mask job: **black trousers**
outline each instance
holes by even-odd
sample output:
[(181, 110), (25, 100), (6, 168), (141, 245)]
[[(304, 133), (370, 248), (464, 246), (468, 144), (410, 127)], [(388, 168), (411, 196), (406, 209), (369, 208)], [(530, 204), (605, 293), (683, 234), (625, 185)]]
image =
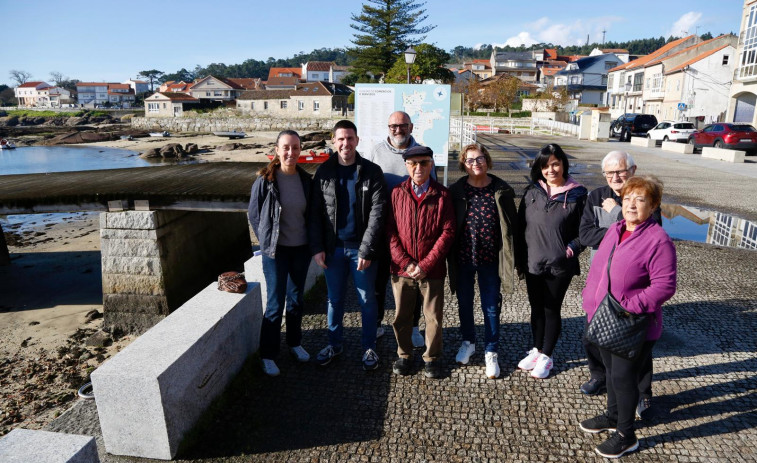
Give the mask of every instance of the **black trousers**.
[[(606, 381), (606, 373), (604, 364), (601, 357), (600, 350), (595, 346), (584, 339), (582, 341), (587, 357), (587, 361), (591, 379), (596, 379), (600, 381)], [(652, 350), (650, 348), (649, 355), (643, 361), (639, 375), (638, 391), (641, 398), (652, 398), (652, 392), (653, 360)], [(585, 320), (585, 329), (588, 324), (588, 320)]]
[(630, 436), (634, 435), (635, 410), (639, 401), (639, 380), (644, 363), (652, 356), (651, 351), (656, 341), (646, 341), (643, 346), (639, 356), (635, 359), (629, 360), (619, 357), (603, 349), (598, 349), (605, 367), (607, 378), (607, 408), (608, 416), (613, 420), (617, 420), (617, 430), (625, 436)]
[(566, 293), (572, 279), (572, 275), (558, 277), (550, 275), (535, 275), (527, 272), (526, 277), (527, 290), (531, 309), (531, 326), (534, 344), (536, 348), (547, 356), (551, 357), (561, 332), (561, 307)]
[[(378, 307), (377, 316), (377, 327), (380, 327), (384, 318), (387, 288), (390, 278), (390, 273), (391, 253), (387, 244), (384, 248), (376, 262), (378, 265), (375, 287), (375, 293)], [(422, 296), (419, 291), (416, 297), (416, 302), (413, 314), (413, 327), (418, 327), (422, 309), (423, 301)]]

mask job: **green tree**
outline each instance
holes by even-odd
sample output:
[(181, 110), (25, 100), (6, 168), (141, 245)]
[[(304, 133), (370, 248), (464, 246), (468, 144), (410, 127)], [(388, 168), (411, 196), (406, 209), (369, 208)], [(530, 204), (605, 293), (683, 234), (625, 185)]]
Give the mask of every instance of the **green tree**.
[(161, 82), (173, 81), (176, 82), (182, 81), (187, 82), (192, 82), (196, 76), (193, 73), (184, 68), (174, 73), (169, 74), (165, 74), (160, 78)]
[(159, 81), (160, 77), (165, 74), (164, 72), (154, 69), (150, 70), (142, 71), (138, 74), (142, 77), (149, 80), (151, 92), (154, 91), (154, 82)]
[(500, 77), (494, 78), (485, 85), (483, 92), (483, 102), (489, 106), (494, 108), (495, 112), (501, 109), (508, 109), (517, 99), (518, 89), (522, 81), (516, 77), (508, 75), (503, 75)]
[[(417, 54), (414, 64), (410, 68), (411, 79), (422, 81), (426, 79), (434, 79), (446, 83), (450, 83), (454, 82), (454, 74), (448, 69), (444, 68), (444, 64), (449, 61), (450, 55), (443, 50), (432, 45), (423, 43), (418, 45), (414, 48)], [(403, 56), (397, 58), (394, 64), (385, 77), (385, 82), (390, 83), (405, 83), (407, 80), (407, 66)]]
[(353, 14), (350, 19), (354, 22), (349, 26), (356, 31), (351, 41), (355, 47), (348, 49), (348, 54), (355, 59), (351, 64), (357, 74), (363, 74), (370, 73), (375, 75), (386, 74), (410, 44), (423, 41), (425, 34), (434, 29), (434, 25), (420, 25), (427, 19), (426, 10), (422, 8), (426, 2), (417, 2), (410, 0), (368, 0), (368, 4), (363, 4), (361, 13), (357, 15)]
[(0, 106), (17, 106), (18, 103), (13, 89), (4, 84), (0, 84)]

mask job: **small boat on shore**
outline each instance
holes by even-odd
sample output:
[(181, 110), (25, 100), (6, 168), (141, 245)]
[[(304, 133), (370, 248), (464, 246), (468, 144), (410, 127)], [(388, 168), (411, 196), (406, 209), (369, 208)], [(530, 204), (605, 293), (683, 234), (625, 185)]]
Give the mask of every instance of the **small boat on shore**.
[(171, 134), (167, 131), (163, 131), (161, 132), (151, 132), (150, 131), (149, 136), (154, 137), (169, 137), (170, 135)]
[[(311, 149), (310, 151), (301, 153), (301, 154), (298, 160), (298, 164), (322, 163), (329, 159), (330, 155), (330, 151), (317, 153)], [(267, 157), (272, 160), (276, 154), (267, 154)]]
[(230, 139), (240, 139), (246, 137), (246, 133), (234, 130), (235, 131), (224, 131), (214, 132), (212, 133), (216, 136), (223, 137), (227, 137)]
[(0, 139), (0, 149), (15, 149), (16, 145), (12, 142), (8, 140), (3, 138), (4, 139)]

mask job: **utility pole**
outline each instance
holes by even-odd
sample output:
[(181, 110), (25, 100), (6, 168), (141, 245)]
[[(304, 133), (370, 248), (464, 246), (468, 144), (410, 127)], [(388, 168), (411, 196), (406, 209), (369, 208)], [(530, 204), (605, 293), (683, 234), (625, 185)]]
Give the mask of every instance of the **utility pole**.
[(606, 31), (604, 28), (602, 31), (602, 45), (606, 44), (605, 43), (605, 37)]

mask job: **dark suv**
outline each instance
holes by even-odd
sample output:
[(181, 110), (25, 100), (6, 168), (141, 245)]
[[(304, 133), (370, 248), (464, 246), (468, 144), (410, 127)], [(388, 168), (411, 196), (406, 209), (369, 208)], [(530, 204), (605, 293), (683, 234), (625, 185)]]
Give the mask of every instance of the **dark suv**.
[(648, 131), (657, 125), (657, 120), (654, 115), (630, 113), (626, 113), (611, 123), (609, 136), (612, 138), (618, 136), (620, 141), (630, 141), (630, 136), (642, 136), (646, 135)]

